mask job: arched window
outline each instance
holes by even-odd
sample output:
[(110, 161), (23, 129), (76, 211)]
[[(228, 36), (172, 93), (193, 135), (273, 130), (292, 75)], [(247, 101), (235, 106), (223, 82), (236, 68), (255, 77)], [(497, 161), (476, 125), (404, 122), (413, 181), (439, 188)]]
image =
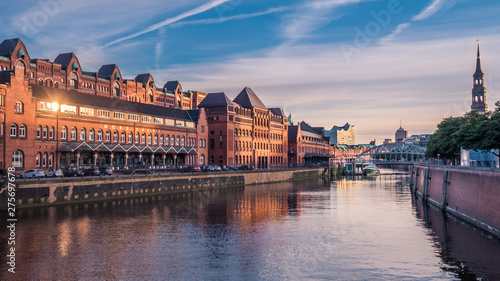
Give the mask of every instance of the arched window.
[(22, 151), (20, 150), (15, 150), (12, 155), (12, 166), (16, 168), (23, 168), (24, 166), (24, 155)]
[(185, 144), (185, 137), (183, 136), (181, 140), (181, 146), (184, 146)]
[(63, 140), (67, 139), (67, 128), (66, 126), (62, 126), (61, 131), (61, 139), (65, 139)]
[(176, 146), (179, 146), (180, 144), (180, 138), (178, 135), (176, 138)]
[(135, 137), (135, 143), (138, 144), (140, 143), (140, 136), (138, 132), (136, 132)]
[(165, 144), (167, 147), (170, 143), (170, 140), (169, 135), (166, 135), (165, 140)]
[(38, 81), (38, 85), (42, 85), (43, 87), (43, 79), (39, 79)]
[(125, 143), (126, 141), (126, 134), (123, 130), (120, 135), (122, 135), (120, 137), (121, 139), (121, 143)]
[(77, 131), (76, 127), (73, 127), (71, 130), (70, 136), (71, 140), (76, 140), (77, 136)]
[(37, 128), (36, 138), (39, 139), (41, 138), (42, 131), (42, 127), (40, 124)]
[(78, 75), (74, 72), (73, 71), (70, 75), (70, 88), (73, 89), (77, 89), (78, 87)]
[(95, 130), (92, 128), (91, 130), (90, 128), (89, 135), (89, 141), (94, 141), (95, 134)]
[(203, 154), (201, 154), (200, 159), (200, 165), (203, 166), (205, 165), (205, 155)]
[(154, 135), (153, 144), (156, 145), (158, 144), (158, 135), (156, 134)]
[(54, 139), (54, 135), (55, 129), (52, 125), (49, 130), (49, 139)]
[(27, 134), (27, 132), (26, 125), (22, 124), (21, 126), (20, 124), (19, 131), (19, 137), (22, 138), (26, 138)]
[(141, 143), (144, 144), (146, 143), (146, 135), (144, 132), (141, 137)]
[(48, 156), (46, 152), (44, 152), (43, 157), (43, 167), (47, 167), (47, 164)]
[(163, 133), (161, 136), (160, 134), (159, 141), (159, 145), (162, 146), (163, 146), (163, 142), (164, 136)]
[(82, 128), (80, 132), (80, 141), (85, 141), (86, 139), (86, 129), (84, 128)]
[(97, 137), (97, 141), (102, 142), (103, 138), (103, 132), (100, 128), (98, 131)]
[(111, 134), (110, 130), (107, 130), (105, 134), (105, 138), (106, 142), (110, 142), (111, 140)]
[(43, 129), (43, 135), (42, 133), (43, 139), (47, 139), (48, 135), (48, 126), (44, 126)]
[(16, 101), (14, 107), (14, 112), (18, 114), (22, 114), (24, 111), (24, 107), (22, 102), (20, 101)]
[(148, 145), (151, 145), (152, 141), (152, 134), (148, 134)]
[(128, 142), (129, 144), (133, 143), (133, 133), (131, 132), (129, 132), (128, 137)]
[(52, 153), (50, 153), (49, 158), (49, 167), (52, 167), (53, 165), (54, 154)]
[(37, 167), (41, 167), (41, 162), (42, 154), (39, 152), (38, 151), (36, 158), (36, 165)]
[(113, 142), (117, 143), (118, 141), (119, 135), (118, 131), (115, 131), (113, 134)]
[(171, 142), (171, 146), (174, 146), (175, 144), (175, 135), (172, 135)]
[(10, 129), (10, 137), (13, 138), (17, 138), (17, 137), (18, 131), (17, 133), (18, 128), (17, 124), (11, 124)]
[(113, 87), (113, 96), (118, 97), (119, 97), (120, 90), (120, 86), (118, 82), (116, 80)]
[(59, 88), (59, 82), (55, 82), (54, 84), (54, 88)]

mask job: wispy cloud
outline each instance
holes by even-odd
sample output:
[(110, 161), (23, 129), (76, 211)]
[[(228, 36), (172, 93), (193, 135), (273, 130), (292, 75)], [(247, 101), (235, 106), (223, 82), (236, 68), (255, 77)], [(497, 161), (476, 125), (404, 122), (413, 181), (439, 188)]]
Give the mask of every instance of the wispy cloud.
[(426, 19), (431, 16), (435, 14), (437, 12), (442, 9), (447, 0), (434, 0), (417, 15), (412, 18), (413, 21), (418, 21)]
[(156, 24), (150, 26), (138, 32), (116, 39), (104, 45), (107, 46), (105, 47), (120, 43), (120, 42), (134, 38), (146, 33), (156, 30), (160, 28), (179, 21), (185, 18), (202, 13), (206, 11), (216, 7), (231, 0), (213, 0), (181, 14), (177, 16), (166, 19)]
[(404, 24), (399, 24), (394, 31), (390, 34), (384, 37), (379, 40), (379, 44), (385, 45), (386, 44), (393, 40), (395, 36), (401, 33), (407, 28), (411, 25), (408, 23), (402, 23)]
[(271, 8), (265, 11), (245, 14), (241, 14), (232, 16), (207, 19), (187, 21), (183, 21), (174, 23), (169, 26), (172, 27), (180, 27), (190, 25), (195, 25), (214, 24), (221, 23), (234, 20), (242, 20), (261, 16), (274, 13), (281, 12), (285, 11), (290, 9), (290, 7), (277, 7), (275, 8)]

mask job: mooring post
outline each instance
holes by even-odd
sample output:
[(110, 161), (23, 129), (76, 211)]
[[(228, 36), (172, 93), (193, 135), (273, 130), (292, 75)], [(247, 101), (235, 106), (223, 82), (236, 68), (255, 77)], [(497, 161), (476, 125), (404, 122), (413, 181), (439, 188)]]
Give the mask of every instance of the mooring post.
[(442, 194), (442, 198), (441, 207), (443, 211), (446, 209), (447, 203), (447, 187), (449, 182), (448, 181), (448, 177), (449, 171), (445, 170), (447, 171), (444, 171), (443, 178)]

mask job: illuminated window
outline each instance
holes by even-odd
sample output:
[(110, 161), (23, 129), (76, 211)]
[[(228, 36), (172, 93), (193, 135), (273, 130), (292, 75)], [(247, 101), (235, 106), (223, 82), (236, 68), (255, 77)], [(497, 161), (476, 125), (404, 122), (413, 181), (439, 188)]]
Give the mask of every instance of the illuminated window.
[(100, 128), (98, 131), (97, 137), (97, 141), (102, 142), (103, 138), (103, 132)]
[(126, 133), (125, 132), (121, 132), (121, 143), (125, 143), (126, 141)]
[(146, 135), (144, 132), (141, 137), (141, 143), (144, 144), (146, 143)]
[(71, 130), (71, 135), (70, 133), (71, 140), (76, 140), (77, 130), (74, 126)]
[(85, 141), (86, 139), (86, 129), (84, 128), (82, 128), (80, 132), (80, 139), (81, 141)]
[(66, 126), (62, 126), (61, 131), (61, 139), (67, 139), (67, 128)]
[(20, 114), (22, 114), (24, 109), (23, 104), (21, 101), (16, 101), (14, 107), (14, 112)]
[(95, 131), (93, 128), (89, 131), (89, 141), (94, 141)]
[(152, 134), (149, 134), (148, 137), (148, 145), (151, 145), (152, 143)]
[(110, 142), (111, 140), (111, 133), (108, 129), (106, 132), (106, 142)]
[(140, 134), (137, 132), (136, 131), (135, 138), (135, 143), (138, 144), (140, 143)]
[(115, 131), (113, 134), (113, 142), (117, 143), (118, 141), (118, 131)]
[(133, 133), (131, 132), (129, 132), (128, 137), (128, 143), (133, 143)]

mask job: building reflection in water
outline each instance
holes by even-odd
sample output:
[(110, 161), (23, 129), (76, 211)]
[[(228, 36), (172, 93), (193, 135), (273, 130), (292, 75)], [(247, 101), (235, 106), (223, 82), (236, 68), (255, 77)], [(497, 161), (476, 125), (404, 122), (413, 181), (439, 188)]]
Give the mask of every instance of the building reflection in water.
[(500, 268), (500, 240), (471, 225), (445, 213), (435, 207), (423, 204), (422, 200), (418, 198), (413, 198), (413, 202), (416, 212), (416, 216), (424, 222), (426, 228), (431, 229), (430, 238), (434, 240), (437, 249), (436, 253), (442, 260), (442, 270), (451, 273), (461, 280), (500, 280), (500, 273), (498, 269)]

